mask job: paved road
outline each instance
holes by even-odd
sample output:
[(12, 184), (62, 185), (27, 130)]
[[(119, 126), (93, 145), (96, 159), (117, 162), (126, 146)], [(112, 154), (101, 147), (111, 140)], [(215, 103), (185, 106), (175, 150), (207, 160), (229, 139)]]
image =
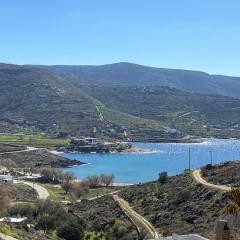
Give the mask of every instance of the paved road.
[(231, 187), (224, 185), (216, 185), (208, 182), (204, 179), (203, 178), (201, 175), (201, 170), (197, 169), (199, 170), (194, 170), (193, 175), (194, 179), (198, 182), (202, 184), (207, 187), (212, 188), (217, 190), (228, 191), (228, 192), (231, 191)]
[(124, 212), (131, 220), (135, 225), (140, 233), (142, 231), (140, 230), (145, 230), (146, 234), (147, 234), (146, 239), (156, 239), (160, 236), (159, 235), (157, 231), (151, 223), (135, 211), (131, 208), (128, 202), (121, 198), (117, 195), (113, 195), (113, 198), (118, 204)]
[(47, 189), (38, 184), (30, 182), (22, 181), (18, 181), (20, 182), (31, 187), (32, 188), (37, 192), (39, 200), (40, 199), (46, 199), (50, 197), (50, 195)]
[(18, 239), (8, 236), (2, 233), (0, 233), (0, 238), (4, 240), (18, 240)]

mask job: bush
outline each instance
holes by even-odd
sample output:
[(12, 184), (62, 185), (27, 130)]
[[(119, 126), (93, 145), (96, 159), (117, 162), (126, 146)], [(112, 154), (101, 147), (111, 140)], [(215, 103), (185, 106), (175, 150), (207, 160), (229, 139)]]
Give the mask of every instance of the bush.
[(36, 208), (29, 204), (17, 204), (8, 209), (8, 214), (13, 217), (17, 217), (17, 216), (30, 218), (31, 219), (34, 214), (35, 216), (36, 212)]
[(74, 222), (69, 222), (65, 224), (58, 228), (57, 233), (58, 236), (67, 240), (83, 240), (84, 238), (84, 233), (83, 229), (81, 225)]
[(90, 188), (95, 188), (100, 186), (101, 184), (101, 177), (94, 175), (90, 176), (89, 177), (88, 175), (87, 180), (89, 183)]
[(75, 182), (73, 185), (73, 191), (78, 198), (82, 197), (89, 193), (89, 185), (88, 181), (83, 181), (81, 182)]
[(168, 180), (168, 173), (166, 172), (163, 172), (159, 173), (159, 175), (158, 182), (162, 184), (166, 183)]
[(124, 222), (123, 222), (119, 220), (117, 220), (114, 225), (113, 228), (113, 232), (114, 236), (118, 239), (122, 237), (126, 234), (127, 230), (127, 228), (125, 226)]
[(114, 180), (114, 175), (109, 175), (101, 174), (100, 176), (102, 184), (107, 187), (113, 184)]

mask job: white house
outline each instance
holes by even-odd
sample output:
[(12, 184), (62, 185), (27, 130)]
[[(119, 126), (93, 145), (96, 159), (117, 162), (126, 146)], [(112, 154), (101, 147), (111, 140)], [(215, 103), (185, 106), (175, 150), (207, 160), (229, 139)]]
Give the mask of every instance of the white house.
[(0, 181), (8, 183), (13, 183), (13, 177), (10, 175), (0, 175)]

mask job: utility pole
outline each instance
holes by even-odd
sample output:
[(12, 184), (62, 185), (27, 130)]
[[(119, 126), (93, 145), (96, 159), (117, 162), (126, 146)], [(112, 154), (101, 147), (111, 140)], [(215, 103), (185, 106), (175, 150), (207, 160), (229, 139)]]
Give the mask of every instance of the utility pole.
[(189, 170), (191, 170), (191, 150), (189, 146), (188, 156), (189, 154)]
[(211, 165), (213, 165), (212, 150), (210, 148), (210, 155)]

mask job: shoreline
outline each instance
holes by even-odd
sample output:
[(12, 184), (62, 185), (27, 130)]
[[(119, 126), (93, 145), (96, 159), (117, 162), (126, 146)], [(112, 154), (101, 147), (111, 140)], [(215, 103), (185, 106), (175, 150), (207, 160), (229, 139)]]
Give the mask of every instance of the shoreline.
[[(134, 146), (132, 146), (132, 147), (123, 151), (114, 151), (107, 153), (89, 152), (85, 152), (71, 151), (67, 152), (54, 150), (49, 150), (49, 153), (56, 155), (62, 154), (66, 153), (64, 154), (152, 154), (161, 153), (161, 150), (157, 150), (145, 149), (140, 147)], [(194, 145), (203, 144), (208, 140), (211, 139), (215, 139), (215, 138), (200, 138), (196, 140), (198, 141), (184, 142), (185, 141), (180, 142), (176, 141), (176, 142), (171, 141), (161, 142), (138, 142), (140, 141), (134, 142), (121, 142), (124, 143), (147, 143), (166, 144), (190, 144)]]
[[(145, 149), (137, 147), (132, 147), (132, 148), (125, 151), (119, 152), (115, 151), (107, 153), (103, 153), (91, 152), (88, 153), (84, 152), (79, 152), (75, 151), (69, 152), (57, 151), (55, 150), (49, 151), (50, 153), (55, 155), (66, 154), (152, 154), (159, 153), (162, 151), (160, 150), (155, 150)], [(86, 162), (85, 164), (87, 164)]]
[[(130, 186), (137, 185), (137, 183), (128, 183), (114, 182), (113, 184), (108, 187), (119, 187)], [(80, 182), (84, 180), (85, 179), (80, 179), (78, 178), (73, 181), (78, 182)], [(103, 185), (102, 187), (104, 187)]]

